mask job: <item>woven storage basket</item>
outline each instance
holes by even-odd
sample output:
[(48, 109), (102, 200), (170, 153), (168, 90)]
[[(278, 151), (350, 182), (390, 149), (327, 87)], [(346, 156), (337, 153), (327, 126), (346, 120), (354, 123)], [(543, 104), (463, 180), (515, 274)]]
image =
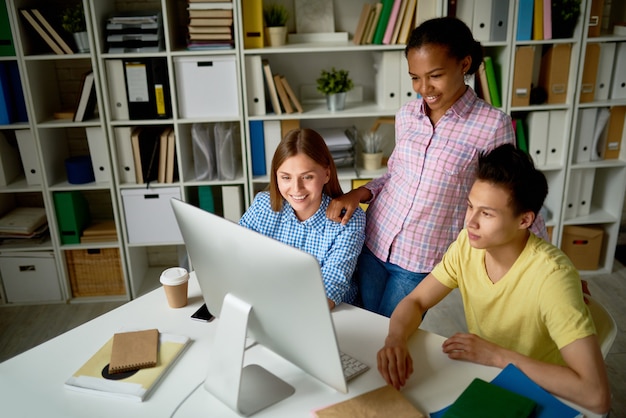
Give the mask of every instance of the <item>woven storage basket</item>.
[(119, 250), (114, 248), (108, 249), (98, 249), (70, 250), (65, 253), (72, 291), (73, 297), (94, 296), (121, 295), (126, 294), (120, 258)]

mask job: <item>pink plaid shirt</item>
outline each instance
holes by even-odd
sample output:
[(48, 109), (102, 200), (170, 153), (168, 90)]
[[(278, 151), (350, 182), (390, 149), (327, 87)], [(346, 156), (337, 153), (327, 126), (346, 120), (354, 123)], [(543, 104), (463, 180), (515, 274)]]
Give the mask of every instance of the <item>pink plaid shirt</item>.
[[(366, 237), (365, 244), (379, 259), (390, 262), (412, 272), (430, 272), (441, 259), (449, 244), (453, 242), (463, 227), (468, 193), (474, 181), (479, 154), (505, 143), (516, 143), (511, 119), (508, 115), (478, 99), (474, 91), (469, 87), (464, 94), (445, 114), (434, 128), (425, 112), (423, 101), (419, 99), (407, 103), (397, 112), (395, 121), (396, 145), (388, 163), (387, 174), (365, 185), (374, 195), (367, 210)], [(542, 219), (535, 227), (546, 229)]]

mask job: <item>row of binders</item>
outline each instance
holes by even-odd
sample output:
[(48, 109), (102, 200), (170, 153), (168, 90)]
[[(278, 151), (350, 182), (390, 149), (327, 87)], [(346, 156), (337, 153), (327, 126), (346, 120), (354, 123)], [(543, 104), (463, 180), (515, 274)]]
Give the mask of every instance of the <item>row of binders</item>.
[(115, 127), (114, 131), (120, 178), (121, 182), (127, 184), (146, 184), (156, 181), (161, 184), (174, 182), (178, 177), (178, 171), (175, 146), (175, 134), (172, 127), (156, 127), (143, 126), (139, 127)]
[[(572, 44), (568, 43), (549, 45), (525, 45), (516, 47), (514, 69), (511, 93), (511, 106), (515, 107), (546, 103), (551, 104), (566, 103), (569, 80), (570, 62), (572, 50)], [(530, 93), (532, 88), (534, 94)]]
[(109, 88), (109, 97), (112, 120), (168, 119), (172, 117), (170, 89), (166, 59), (161, 57), (147, 58), (136, 57), (138, 58), (111, 59), (105, 60), (105, 66), (107, 81)]
[(566, 142), (565, 134), (566, 132), (566, 110), (550, 110), (548, 111), (539, 111), (529, 112), (524, 120), (520, 118), (514, 118), (513, 120), (517, 141), (518, 148), (527, 152), (533, 159), (536, 166), (540, 168), (547, 166), (563, 166), (564, 162)]
[(447, 16), (456, 17), (464, 22), (470, 28), (475, 39), (482, 42), (501, 42), (506, 41), (508, 28), (509, 2), (501, 0), (452, 0), (447, 2)]
[(192, 50), (219, 49), (227, 49), (234, 48), (233, 23), (233, 6), (232, 1), (228, 2), (221, 1), (217, 2), (189, 2), (187, 8), (189, 19), (188, 26), (187, 49)]
[(613, 107), (591, 108), (585, 108), (579, 110), (575, 141), (575, 146), (573, 160), (576, 163), (620, 158), (621, 146), (625, 142), (626, 132), (624, 128), (626, 116), (626, 106), (611, 106)]
[[(264, 121), (254, 120), (249, 122), (252, 171), (253, 176), (265, 176), (270, 174), (272, 158), (280, 141), (289, 131), (300, 127), (300, 122), (296, 119), (283, 120), (268, 120)], [(350, 128), (318, 128), (317, 132), (323, 137), (337, 167), (354, 166), (355, 162), (355, 148), (357, 132), (355, 127)]]
[(611, 99), (626, 99), (626, 42), (602, 42), (600, 43), (589, 43), (586, 45), (585, 62), (582, 76), (580, 98), (579, 99), (581, 103), (606, 100)]
[[(284, 75), (272, 72), (269, 61), (263, 59), (258, 55), (249, 55), (245, 57), (246, 75), (246, 81), (249, 93), (247, 98), (249, 115), (254, 116), (264, 115), (268, 113), (273, 113), (277, 115), (294, 113), (295, 112), (302, 113), (303, 109), (299, 99)], [(269, 100), (266, 100), (265, 92), (267, 89)]]

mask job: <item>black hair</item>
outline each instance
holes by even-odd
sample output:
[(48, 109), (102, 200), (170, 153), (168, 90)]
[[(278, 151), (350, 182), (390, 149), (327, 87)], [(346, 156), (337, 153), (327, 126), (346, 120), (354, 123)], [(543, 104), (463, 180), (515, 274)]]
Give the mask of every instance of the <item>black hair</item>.
[(524, 212), (531, 211), (536, 215), (541, 208), (548, 192), (548, 187), (545, 175), (535, 168), (532, 158), (526, 153), (516, 148), (511, 144), (504, 144), (487, 153), (482, 153), (479, 157), (477, 179), (501, 186), (510, 191), (510, 204), (516, 216)]
[(476, 73), (480, 64), (483, 60), (484, 55), (482, 46), (479, 42), (475, 40), (471, 31), (467, 25), (461, 20), (455, 17), (442, 17), (427, 20), (412, 30), (409, 40), (405, 48), (405, 57), (411, 49), (417, 49), (425, 45), (434, 44), (442, 46), (448, 49), (450, 55), (460, 60), (469, 55), (472, 59), (472, 64), (466, 73), (471, 74)]

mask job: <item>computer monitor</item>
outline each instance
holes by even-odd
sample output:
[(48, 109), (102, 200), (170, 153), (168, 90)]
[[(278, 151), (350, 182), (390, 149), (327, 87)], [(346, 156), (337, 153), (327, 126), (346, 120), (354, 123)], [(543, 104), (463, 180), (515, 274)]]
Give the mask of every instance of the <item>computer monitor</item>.
[(342, 368), (338, 344), (318, 262), (312, 255), (265, 236), (179, 200), (170, 200), (204, 299), (210, 311), (219, 318), (215, 337), (208, 360), (209, 368), (204, 387), (233, 410), (246, 416), (254, 413), (291, 395), (295, 389), (257, 364), (242, 367), (247, 335), (264, 346), (340, 392), (347, 393), (347, 386)]

